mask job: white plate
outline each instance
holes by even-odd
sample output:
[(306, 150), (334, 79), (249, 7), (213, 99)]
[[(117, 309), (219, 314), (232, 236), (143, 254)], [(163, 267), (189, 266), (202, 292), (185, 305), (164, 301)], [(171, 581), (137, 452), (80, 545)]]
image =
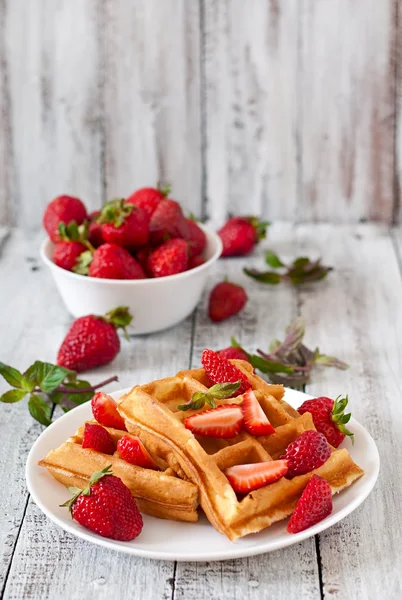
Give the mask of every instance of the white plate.
[[(184, 523), (160, 519), (145, 515), (143, 531), (138, 538), (130, 542), (119, 542), (96, 535), (72, 520), (67, 509), (59, 506), (72, 495), (44, 469), (37, 465), (38, 461), (46, 456), (48, 452), (62, 444), (70, 435), (74, 434), (83, 422), (92, 418), (90, 403), (86, 403), (67, 413), (42, 432), (32, 447), (27, 460), (26, 475), (28, 488), (34, 500), (41, 510), (55, 523), (65, 530), (90, 542), (115, 550), (138, 556), (156, 559), (183, 561), (206, 561), (232, 559), (265, 553), (297, 543), (330, 527), (355, 510), (366, 498), (375, 484), (379, 470), (379, 455), (374, 441), (367, 431), (352, 418), (350, 422), (350, 428), (355, 434), (355, 446), (347, 439), (341, 445), (347, 447), (356, 463), (364, 469), (365, 475), (350, 487), (334, 497), (333, 512), (329, 517), (307, 530), (297, 534), (287, 534), (286, 529), (287, 520), (279, 522), (257, 534), (250, 535), (233, 543), (214, 529), (204, 516), (196, 523)], [(295, 409), (305, 400), (312, 397), (287, 388), (285, 398)], [(126, 390), (111, 394), (118, 399)]]

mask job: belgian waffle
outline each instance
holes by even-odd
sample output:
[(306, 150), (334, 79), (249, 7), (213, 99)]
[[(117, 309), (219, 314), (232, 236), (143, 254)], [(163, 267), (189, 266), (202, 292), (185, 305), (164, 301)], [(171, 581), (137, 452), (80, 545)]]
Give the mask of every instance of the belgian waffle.
[[(133, 465), (120, 458), (117, 451), (112, 455), (104, 454), (89, 448), (82, 448), (82, 440), (85, 424), (80, 427), (75, 435), (70, 438), (58, 448), (50, 452), (39, 464), (47, 468), (54, 478), (66, 486), (71, 486), (82, 488), (87, 484), (92, 474), (103, 469), (108, 465), (112, 465), (113, 474), (120, 478), (130, 490), (136, 501), (140, 511), (153, 516), (168, 519), (193, 522), (198, 520), (198, 488), (189, 481), (181, 480), (175, 473), (157, 453), (150, 451), (153, 460), (162, 470), (158, 471)], [(116, 442), (128, 432), (111, 428), (105, 427)]]
[[(219, 439), (196, 436), (185, 427), (183, 422), (185, 418), (208, 408), (184, 412), (177, 409), (178, 405), (187, 402), (196, 391), (207, 391), (209, 384), (204, 368), (180, 372), (175, 376), (135, 387), (120, 399), (118, 409), (124, 420), (129, 432), (139, 435), (149, 450), (161, 456), (178, 476), (196, 485), (200, 492), (200, 503), (212, 525), (220, 532), (232, 540), (261, 530), (291, 514), (303, 490), (314, 473), (324, 477), (330, 484), (333, 493), (341, 491), (362, 475), (362, 469), (354, 463), (346, 449), (332, 449), (330, 457), (322, 466), (309, 473), (289, 480), (285, 478), (252, 492), (241, 498), (237, 497), (225, 474), (225, 470), (234, 465), (273, 460), (279, 457), (285, 450), (288, 444), (304, 431), (314, 427), (310, 414), (301, 415), (283, 400), (283, 387), (270, 385), (254, 374), (249, 364), (243, 361), (232, 361), (247, 377), (263, 410), (276, 430), (272, 436), (256, 438), (244, 432), (231, 439)], [(227, 403), (241, 403), (244, 397), (238, 396), (229, 400), (217, 400), (217, 405)]]

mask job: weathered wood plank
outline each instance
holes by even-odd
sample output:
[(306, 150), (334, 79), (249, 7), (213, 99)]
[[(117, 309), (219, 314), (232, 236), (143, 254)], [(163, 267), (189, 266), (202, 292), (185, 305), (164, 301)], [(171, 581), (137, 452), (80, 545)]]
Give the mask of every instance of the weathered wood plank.
[(100, 71), (98, 57), (97, 3), (92, 0), (33, 0), (27, 3), (22, 0), (3, 0), (2, 6), (6, 21), (5, 52), (2, 63), (6, 69), (6, 100), (9, 105), (9, 112), (5, 114), (7, 132), (11, 128), (11, 141), (14, 160), (12, 177), (13, 183), (12, 196), (12, 213), (15, 224), (30, 228), (37, 227), (40, 223), (43, 208), (50, 199), (62, 193), (77, 195), (91, 208), (99, 206), (103, 195), (101, 158), (102, 140), (99, 82)]
[[(178, 600), (189, 598), (207, 599), (211, 597), (230, 600), (237, 598), (261, 599), (271, 597), (294, 599), (299, 598), (311, 599), (320, 597), (317, 565), (314, 540), (310, 539), (300, 544), (269, 555), (219, 563), (178, 563), (176, 575), (175, 596)], [(206, 346), (216, 350), (230, 345), (230, 336), (235, 335), (246, 348), (266, 347), (272, 339), (282, 335), (285, 327), (297, 314), (296, 291), (286, 286), (271, 287), (261, 285), (246, 277), (241, 271), (244, 265), (262, 266), (262, 246), (255, 256), (242, 259), (227, 259), (219, 262), (214, 276), (211, 281), (209, 288), (226, 276), (232, 281), (244, 284), (249, 294), (249, 300), (244, 310), (237, 316), (219, 324), (212, 324), (206, 313), (208, 291), (197, 314), (193, 364), (198, 367), (202, 351)], [(270, 230), (269, 242), (264, 245), (276, 249), (281, 256), (292, 255), (294, 235), (292, 226), (282, 226), (278, 224)]]
[(167, 180), (173, 184), (173, 194), (187, 209), (199, 214), (201, 209), (201, 139), (200, 106), (200, 19), (198, 3), (181, 0), (137, 0), (133, 2), (119, 1), (107, 2), (105, 33), (105, 87), (106, 167), (107, 197), (127, 195), (141, 185), (154, 185), (158, 179)]
[(314, 375), (313, 383), (306, 388), (308, 393), (333, 397), (348, 392), (352, 413), (369, 431), (377, 443), (381, 458), (381, 469), (376, 488), (361, 508), (320, 536), (322, 575), (325, 596), (338, 599), (351, 598), (400, 598), (402, 591), (402, 558), (399, 550), (402, 533), (402, 521), (400, 513), (401, 479), (395, 466), (402, 463), (402, 449), (399, 441), (402, 428), (402, 411), (400, 399), (402, 391), (400, 372), (402, 361), (400, 342), (402, 334), (402, 314), (400, 309), (402, 294), (402, 282), (392, 242), (387, 230), (368, 225), (354, 227), (306, 226), (297, 228), (297, 242), (303, 253), (320, 255), (336, 269), (325, 282), (301, 290), (301, 311), (306, 320), (307, 339), (313, 346), (317, 345), (324, 351), (347, 361), (351, 367), (346, 373), (324, 368)]
[(301, 101), (301, 168), (302, 189), (297, 214), (300, 220), (309, 221), (356, 222), (360, 220), (375, 220), (390, 223), (393, 215), (394, 183), (395, 70), (395, 55), (396, 25), (394, 0), (357, 2), (346, 0), (339, 2), (317, 2), (306, 0), (301, 5), (301, 48), (300, 65), (302, 76), (300, 87)]
[(270, 218), (293, 219), (297, 205), (298, 104), (297, 97), (298, 3), (292, 0), (282, 3), (276, 1), (244, 3), (240, 0), (203, 1), (205, 17), (204, 62), (205, 79), (207, 203), (208, 216), (222, 220), (228, 211), (235, 213), (253, 212)]
[(12, 212), (12, 199), (13, 195), (12, 174), (13, 155), (12, 148), (11, 123), (11, 106), (9, 88), (9, 67), (6, 50), (5, 40), (7, 23), (6, 16), (6, 0), (1, 0), (0, 3), (0, 224), (10, 224)]

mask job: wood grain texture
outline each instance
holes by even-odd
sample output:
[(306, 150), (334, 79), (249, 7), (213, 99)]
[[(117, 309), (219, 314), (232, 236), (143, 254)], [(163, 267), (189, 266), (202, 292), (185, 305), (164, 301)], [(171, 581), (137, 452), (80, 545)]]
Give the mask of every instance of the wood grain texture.
[(395, 53), (396, 67), (395, 71), (396, 77), (396, 93), (395, 98), (396, 102), (395, 109), (395, 175), (393, 223), (402, 223), (402, 0), (395, 0), (396, 13), (395, 17), (396, 25), (396, 44)]
[(283, 3), (277, 1), (244, 3), (240, 0), (207, 0), (203, 2), (205, 15), (204, 59), (205, 88), (203, 94), (206, 105), (206, 174), (207, 212), (210, 217), (223, 220), (229, 210), (234, 213), (258, 213), (270, 218), (293, 219), (297, 205), (298, 99), (297, 53), (298, 49), (298, 2), (293, 0)]
[(322, 225), (313, 228), (306, 226), (297, 228), (297, 242), (301, 252), (322, 257), (336, 269), (322, 284), (300, 290), (301, 312), (306, 321), (307, 342), (348, 362), (351, 368), (344, 372), (323, 368), (314, 374), (313, 383), (307, 386), (308, 394), (333, 396), (348, 393), (352, 414), (371, 433), (377, 444), (381, 459), (380, 475), (374, 491), (356, 512), (320, 535), (323, 587), (325, 597), (337, 599), (352, 598), (378, 599), (383, 598), (398, 599), (402, 593), (402, 558), (399, 550), (402, 531), (400, 508), (402, 485), (398, 469), (394, 467), (402, 462), (402, 450), (400, 439), (402, 428), (402, 409), (401, 405), (402, 383), (400, 372), (402, 361), (401, 345), (402, 327), (401, 299), (402, 295), (402, 280), (392, 241), (387, 230), (369, 225), (364, 226), (336, 228)]
[(307, 221), (357, 222), (362, 219), (392, 223), (394, 198), (395, 60), (396, 21), (394, 0), (357, 2), (350, 0), (319, 2), (304, 0), (301, 13), (301, 122), (301, 201), (298, 206), (298, 219)]
[(10, 114), (11, 106), (9, 84), (9, 68), (6, 49), (5, 39), (7, 28), (6, 0), (0, 0), (0, 224), (10, 224), (12, 216), (12, 208), (13, 188), (12, 175), (13, 159)]
[[(12, 221), (22, 227), (33, 228), (39, 226), (44, 206), (56, 195), (67, 193), (81, 197), (90, 208), (98, 207), (103, 196), (101, 159), (102, 135), (99, 90), (97, 3), (93, 0), (33, 0), (27, 3), (22, 0), (3, 0), (2, 5), (6, 26), (2, 64), (6, 71), (6, 112), (5, 117), (6, 143), (11, 134), (13, 156), (12, 189), (7, 175), (6, 183), (12, 196)], [(11, 150), (6, 147), (3, 153)]]
[(124, 0), (110, 1), (106, 2), (106, 13), (104, 37), (106, 62), (104, 83), (106, 144), (105, 148), (107, 197), (126, 196), (142, 185), (155, 185), (158, 180), (169, 181), (173, 187), (173, 196), (187, 208), (197, 214), (201, 213), (201, 141), (200, 102), (200, 19), (198, 2), (187, 2), (183, 0), (135, 0), (131, 2)]

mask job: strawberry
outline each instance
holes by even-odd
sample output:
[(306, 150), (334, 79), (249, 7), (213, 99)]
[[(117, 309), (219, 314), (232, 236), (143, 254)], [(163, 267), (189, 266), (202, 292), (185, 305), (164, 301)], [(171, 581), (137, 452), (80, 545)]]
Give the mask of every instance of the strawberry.
[(200, 255), (190, 258), (189, 263), (189, 267), (187, 268), (191, 269), (195, 268), (205, 263), (207, 261), (201, 256), (203, 255)]
[(64, 195), (57, 197), (47, 205), (43, 218), (43, 225), (49, 236), (52, 241), (56, 242), (60, 241), (59, 228), (59, 223), (61, 222), (67, 224), (74, 221), (79, 225), (87, 219), (87, 212), (85, 207), (81, 200), (77, 198)]
[(252, 491), (267, 485), (273, 483), (281, 478), (287, 473), (288, 467), (288, 461), (284, 460), (271, 461), (256, 463), (235, 465), (227, 469), (225, 473), (235, 492), (239, 494), (246, 494)]
[(344, 411), (348, 403), (348, 396), (344, 398), (338, 397), (335, 401), (327, 397), (320, 397), (305, 401), (299, 408), (298, 411), (301, 415), (307, 412), (311, 413), (315, 427), (320, 432), (325, 436), (329, 444), (337, 448), (344, 439), (346, 435), (350, 436), (353, 442), (354, 434), (347, 429), (345, 425), (350, 420), (351, 414), (344, 415)]
[(115, 444), (113, 439), (109, 432), (105, 428), (98, 424), (86, 423), (82, 443), (82, 448), (89, 448), (102, 453), (112, 455), (115, 451)]
[(92, 475), (86, 488), (82, 490), (76, 488), (70, 489), (76, 493), (72, 498), (61, 506), (67, 506), (75, 520), (83, 526), (104, 537), (122, 541), (129, 541), (135, 538), (141, 533), (143, 526), (143, 521), (135, 501), (128, 487), (117, 477), (112, 474), (111, 465), (103, 470)]
[(239, 434), (242, 428), (243, 422), (243, 416), (241, 408), (237, 405), (231, 404), (227, 405), (223, 404), (215, 408), (187, 417), (184, 421), (185, 427), (197, 435), (206, 437), (223, 438), (231, 438)]
[(137, 436), (124, 435), (117, 443), (117, 449), (122, 459), (131, 464), (150, 469), (155, 469), (156, 467), (150, 455), (141, 441)]
[(135, 257), (138, 262), (144, 270), (145, 271), (146, 271), (147, 263), (148, 258), (154, 249), (150, 246), (144, 246), (139, 250), (135, 253)]
[(288, 445), (284, 454), (281, 458), (289, 461), (289, 469), (286, 477), (290, 478), (307, 473), (319, 467), (326, 462), (331, 453), (330, 448), (324, 435), (315, 430), (307, 430), (300, 435), (292, 442)]
[(147, 271), (154, 277), (161, 277), (173, 275), (188, 270), (188, 243), (182, 239), (171, 239), (160, 246), (153, 251), (148, 258), (147, 263)]
[(142, 209), (146, 212), (149, 217), (151, 217), (157, 206), (162, 199), (169, 195), (171, 189), (169, 185), (162, 188), (158, 184), (157, 188), (148, 187), (142, 188), (136, 191), (129, 196), (126, 200), (126, 202), (133, 204)]
[(96, 248), (105, 243), (102, 233), (102, 226), (97, 220), (101, 213), (102, 212), (98, 210), (90, 213), (88, 217), (89, 221), (89, 225), (88, 236), (89, 241), (94, 248)]
[(204, 232), (198, 225), (194, 219), (188, 218), (186, 221), (188, 229), (186, 240), (188, 242), (190, 254), (190, 257), (196, 257), (201, 254), (204, 250), (206, 246), (206, 236)]
[(218, 351), (219, 356), (228, 360), (230, 360), (234, 359), (248, 361), (249, 363), (249, 359), (246, 353), (240, 348), (230, 346), (224, 349)]
[(146, 245), (149, 239), (149, 216), (144, 210), (127, 202), (123, 199), (116, 199), (106, 203), (101, 212), (98, 221), (101, 225), (102, 236), (105, 242), (112, 243), (128, 248), (137, 248)]
[(244, 289), (240, 286), (226, 281), (224, 281), (217, 284), (211, 291), (209, 299), (209, 306), (208, 310), (210, 319), (215, 322), (220, 322), (240, 312), (246, 303), (248, 298)]
[(123, 419), (118, 412), (117, 408), (117, 404), (111, 396), (103, 392), (96, 392), (92, 398), (91, 405), (93, 415), (97, 422), (106, 427), (110, 427), (121, 430), (127, 430)]
[(241, 406), (244, 417), (244, 427), (248, 433), (254, 436), (266, 436), (275, 433), (275, 430), (269, 421), (257, 399), (253, 390), (249, 389), (244, 395), (244, 398)]
[(157, 246), (170, 239), (175, 238), (179, 238), (186, 239), (188, 235), (188, 226), (187, 221), (180, 206), (176, 201), (167, 198), (160, 201), (152, 214), (149, 225), (151, 244)]
[(332, 501), (332, 496), (330, 484), (324, 479), (318, 475), (314, 474), (305, 488), (287, 525), (287, 531), (290, 533), (297, 533), (306, 529), (316, 524), (331, 514), (333, 506)]
[(57, 365), (80, 372), (109, 363), (115, 358), (120, 349), (120, 341), (116, 329), (120, 327), (124, 329), (131, 322), (132, 318), (127, 307), (119, 307), (102, 316), (88, 315), (76, 319), (71, 326), (62, 343), (57, 356)]
[(251, 386), (246, 376), (235, 366), (225, 358), (221, 357), (218, 353), (209, 349), (205, 349), (202, 354), (201, 361), (208, 377), (212, 384), (241, 381), (241, 384), (235, 395), (244, 394)]
[(92, 277), (110, 279), (142, 279), (147, 277), (140, 265), (130, 253), (126, 249), (114, 244), (104, 243), (92, 253), (89, 251), (81, 255), (80, 262), (75, 271), (81, 274), (87, 274)]
[(82, 253), (87, 251), (87, 247), (80, 242), (68, 241), (62, 241), (55, 244), (53, 252), (53, 259), (55, 264), (63, 269), (71, 271), (76, 267), (79, 258)]
[(257, 217), (245, 216), (247, 217), (232, 217), (226, 223), (218, 232), (223, 244), (222, 257), (246, 255), (252, 251), (254, 247), (261, 239), (265, 238), (266, 233), (266, 229), (269, 223), (260, 221)]

